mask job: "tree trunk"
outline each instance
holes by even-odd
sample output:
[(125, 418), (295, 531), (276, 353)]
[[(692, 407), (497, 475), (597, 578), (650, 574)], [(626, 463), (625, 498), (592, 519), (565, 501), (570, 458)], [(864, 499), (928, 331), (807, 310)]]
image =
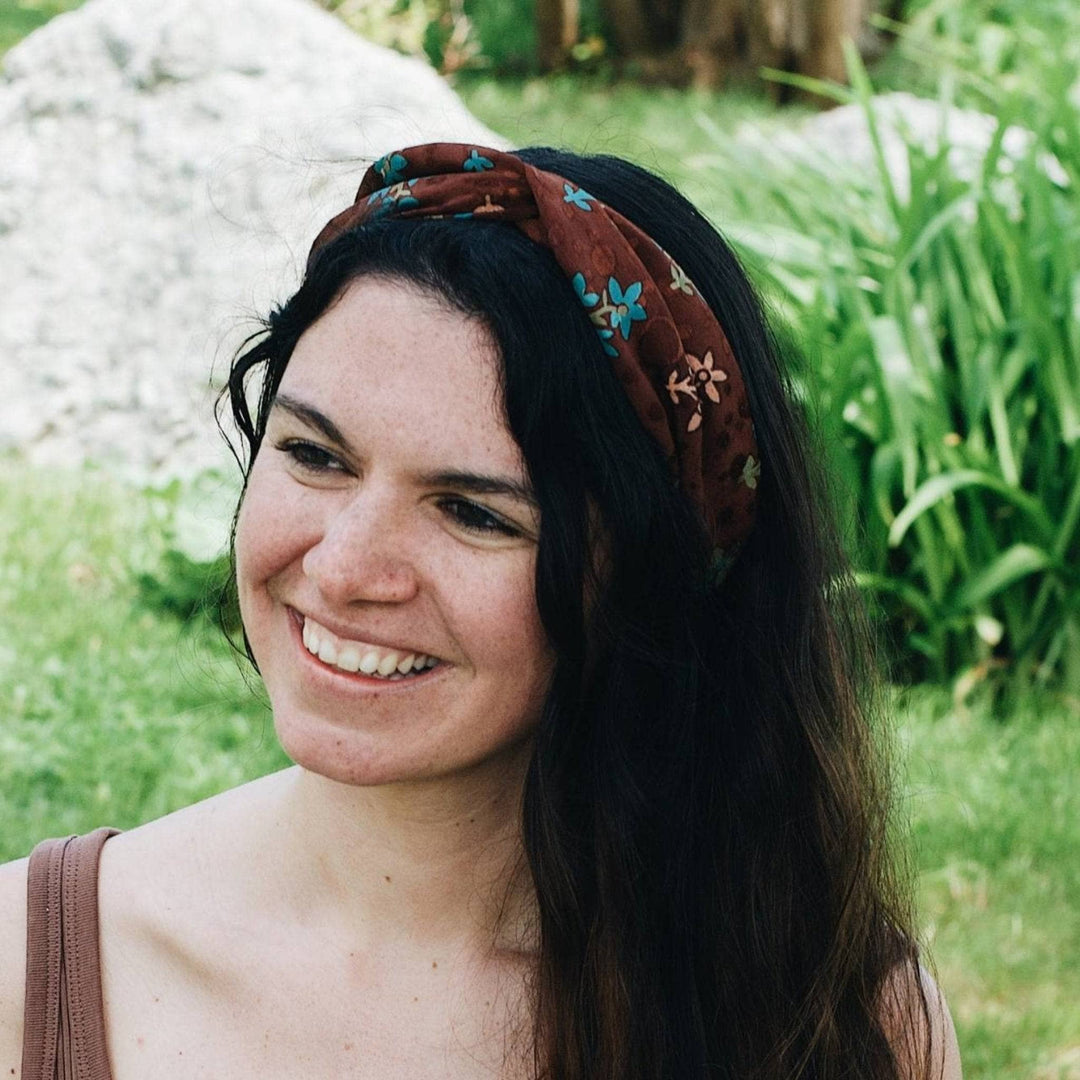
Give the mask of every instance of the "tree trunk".
[(542, 71), (553, 71), (565, 66), (571, 49), (578, 39), (579, 25), (579, 0), (535, 0), (535, 20), (537, 44), (537, 57)]
[(762, 66), (840, 82), (847, 81), (841, 42), (846, 36), (865, 46), (867, 40), (866, 28), (871, 0), (602, 0), (612, 43), (619, 54), (645, 62), (645, 68), (676, 50), (681, 63), (667, 66), (701, 86), (715, 86), (735, 78), (753, 78)]
[(694, 85), (702, 87), (714, 86), (723, 82), (741, 66), (747, 31), (745, 13), (746, 0), (686, 0), (683, 10), (681, 32), (687, 70)]
[(607, 28), (617, 53), (624, 57), (639, 59), (661, 55), (680, 45), (680, 17), (684, 0), (601, 0), (601, 7)]
[(841, 42), (845, 37), (857, 42), (867, 14), (862, 0), (807, 0), (805, 7), (807, 22), (807, 39), (805, 51), (799, 58), (799, 69), (801, 73), (811, 77), (844, 83), (847, 77)]
[(645, 0), (602, 0), (602, 8), (608, 32), (617, 53), (624, 57), (640, 57), (654, 54), (659, 48)]

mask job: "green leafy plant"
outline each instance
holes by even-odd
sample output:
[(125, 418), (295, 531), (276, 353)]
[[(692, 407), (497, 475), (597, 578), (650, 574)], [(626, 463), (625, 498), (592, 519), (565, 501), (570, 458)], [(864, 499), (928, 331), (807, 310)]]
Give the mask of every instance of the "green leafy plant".
[(212, 469), (187, 482), (175, 479), (161, 486), (149, 488), (144, 493), (153, 511), (164, 547), (152, 567), (134, 573), (140, 602), (146, 609), (174, 617), (183, 622), (208, 620), (231, 634), (240, 630), (240, 615), (232, 579), (231, 564), (227, 551), (227, 526), (235, 496), (233, 485)]
[[(480, 70), (505, 74), (530, 74), (538, 71), (534, 0), (317, 0), (365, 38), (407, 54), (424, 57), (443, 74)], [(571, 58), (577, 66), (594, 67), (606, 52), (606, 31), (598, 0), (584, 0), (579, 10), (578, 39), (571, 51)]]
[(892, 145), (886, 146), (867, 74), (853, 48), (848, 53), (852, 90), (814, 83), (812, 90), (859, 103), (869, 131), (872, 165), (865, 172), (817, 152), (793, 153), (791, 142), (731, 142), (704, 163), (728, 184), (741, 226), (729, 230), (781, 314), (787, 338), (803, 352), (802, 391), (813, 408), (846, 509), (861, 579), (886, 615), (900, 673), (915, 679), (1009, 671), (1021, 685), (1044, 681), (1080, 689), (1080, 193), (1080, 115), (1068, 97), (1074, 73), (1068, 63), (1045, 63), (1039, 90), (995, 101), (998, 123), (984, 155), (966, 175), (945, 124), (948, 81), (943, 81), (942, 124), (936, 147), (905, 137), (899, 171)]

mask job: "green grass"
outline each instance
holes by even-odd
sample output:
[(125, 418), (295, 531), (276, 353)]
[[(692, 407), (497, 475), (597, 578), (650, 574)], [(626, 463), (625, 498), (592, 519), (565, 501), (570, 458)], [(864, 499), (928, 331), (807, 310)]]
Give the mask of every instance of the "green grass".
[[(0, 711), (0, 861), (25, 854), (38, 839), (110, 824), (127, 828), (286, 764), (263, 701), (242, 676), (232, 653), (205, 619), (183, 625), (147, 598), (139, 577), (158, 573), (174, 532), (176, 498), (147, 497), (99, 474), (47, 472), (4, 461), (0, 466)], [(1077, 705), (1048, 703), (1002, 719), (983, 706), (959, 713), (941, 691), (919, 690), (898, 698), (896, 712), (906, 791), (904, 804), (914, 838), (926, 937), (956, 1018), (969, 1080), (1055, 1077), (1046, 1070), (1080, 1046), (1080, 833), (1080, 790), (1075, 781), (1080, 745)]]
[(697, 171), (686, 157), (712, 148), (698, 118), (703, 115), (726, 131), (739, 122), (777, 114), (776, 108), (763, 96), (746, 91), (723, 93), (679, 90), (661, 86), (644, 86), (630, 82), (613, 82), (603, 77), (557, 76), (542, 78), (497, 80), (471, 75), (459, 75), (453, 86), (476, 116), (517, 145), (544, 143), (590, 153), (610, 153), (628, 158), (668, 176), (692, 178)]
[(0, 0), (0, 56), (24, 37), (56, 15), (80, 6), (83, 0)]
[(924, 933), (957, 1022), (967, 1077), (996, 1078), (1055, 1076), (1054, 1063), (1080, 1065), (1080, 913), (1080, 788), (1075, 779), (1080, 757), (1080, 705), (1033, 704), (1001, 719), (984, 706), (969, 713), (956, 710), (944, 695), (923, 690), (908, 694), (902, 702), (901, 746), (907, 773), (907, 798), (917, 856)]
[(266, 710), (247, 687), (227, 647), (205, 620), (186, 628), (143, 603), (136, 575), (157, 571), (168, 533), (160, 501), (136, 497), (99, 475), (34, 473), (0, 465), (0, 717), (0, 857), (11, 858), (45, 835), (80, 831), (106, 821), (126, 828), (283, 764)]

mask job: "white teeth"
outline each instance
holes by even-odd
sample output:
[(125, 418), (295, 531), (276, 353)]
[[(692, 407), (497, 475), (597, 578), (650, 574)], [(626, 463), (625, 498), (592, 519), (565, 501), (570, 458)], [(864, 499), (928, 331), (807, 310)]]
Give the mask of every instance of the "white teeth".
[(414, 673), (419, 673), (440, 663), (437, 658), (424, 654), (404, 653), (396, 650), (386, 651), (356, 642), (339, 640), (334, 634), (311, 619), (305, 618), (302, 630), (302, 637), (305, 648), (324, 663), (349, 672), (359, 672), (369, 676), (375, 675), (395, 681)]
[(337, 666), (348, 672), (355, 672), (359, 669), (360, 661), (360, 653), (358, 648), (353, 645), (346, 645), (340, 652), (337, 661)]

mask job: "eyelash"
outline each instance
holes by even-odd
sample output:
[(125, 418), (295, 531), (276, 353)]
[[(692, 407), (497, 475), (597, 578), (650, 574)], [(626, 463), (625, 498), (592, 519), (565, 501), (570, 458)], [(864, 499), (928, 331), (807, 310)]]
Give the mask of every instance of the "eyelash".
[[(447, 497), (439, 501), (442, 508), (453, 506), (460, 508), (457, 512), (452, 512), (452, 516), (459, 526), (471, 532), (482, 535), (496, 533), (515, 538), (520, 535), (519, 531), (474, 503), (455, 497)], [(466, 519), (471, 515), (474, 523), (469, 524)], [(476, 524), (477, 517), (485, 524)]]
[(331, 453), (316, 445), (302, 440), (285, 440), (275, 445), (275, 449), (281, 451), (291, 458), (293, 462), (303, 469), (313, 473), (324, 473), (342, 470)]
[[(457, 511), (450, 511), (452, 517), (461, 528), (479, 535), (489, 535), (495, 533), (515, 537), (520, 535), (519, 531), (476, 504), (459, 497), (449, 496), (439, 501), (442, 508), (457, 507)], [(342, 467), (332, 454), (315, 444), (301, 440), (285, 440), (275, 445), (276, 449), (286, 454), (298, 467), (312, 474), (323, 474), (342, 471)]]

